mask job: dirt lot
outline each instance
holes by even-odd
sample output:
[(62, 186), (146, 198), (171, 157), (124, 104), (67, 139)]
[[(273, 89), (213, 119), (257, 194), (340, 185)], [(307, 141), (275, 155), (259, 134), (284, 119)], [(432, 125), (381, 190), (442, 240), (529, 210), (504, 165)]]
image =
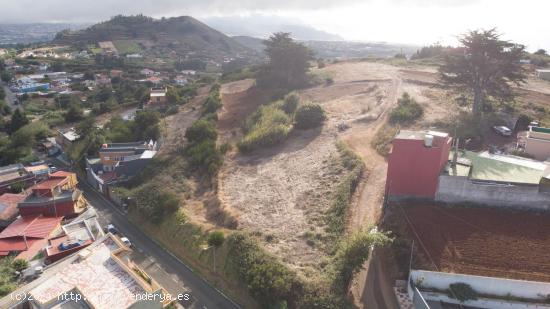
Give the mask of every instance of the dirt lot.
[(403, 208), (412, 224), (412, 229), (418, 236), (417, 241), (421, 242), (423, 259), (426, 263), (422, 266), (433, 271), (432, 261), (441, 271), (487, 276), (491, 276), (525, 280), (550, 282), (550, 227), (549, 222), (550, 216), (518, 212), (513, 212), (491, 209), (459, 208), (444, 208), (442, 206), (424, 205)]
[[(239, 228), (253, 232), (268, 250), (280, 257), (289, 265), (307, 276), (315, 273), (326, 260), (326, 254), (316, 243), (312, 245), (308, 234), (321, 234), (322, 224), (318, 219), (327, 208), (331, 192), (340, 176), (330, 164), (337, 155), (335, 141), (342, 140), (364, 159), (367, 169), (364, 178), (358, 188), (351, 207), (348, 228), (352, 230), (377, 223), (380, 216), (387, 168), (386, 160), (371, 147), (371, 142), (378, 131), (384, 128), (389, 112), (403, 92), (407, 92), (424, 107), (424, 116), (409, 128), (416, 129), (426, 129), (437, 121), (452, 118), (459, 112), (453, 95), (437, 85), (437, 71), (432, 67), (399, 67), (377, 62), (341, 62), (313, 72), (331, 76), (335, 82), (330, 85), (323, 85), (299, 91), (300, 98), (318, 103), (326, 110), (328, 118), (322, 130), (294, 133), (282, 146), (245, 156), (232, 152), (226, 160), (219, 179), (219, 196), (225, 209), (234, 214), (239, 222)], [(244, 80), (223, 85), (221, 90), (224, 106), (219, 116), (218, 126), (222, 141), (237, 142), (241, 133), (240, 128), (245, 118), (262, 104), (269, 102), (270, 97), (254, 89), (252, 80)], [(527, 88), (519, 99), (521, 103), (530, 102), (534, 110), (548, 105), (548, 94), (533, 91), (544, 86), (541, 82), (529, 80)], [(391, 283), (394, 278), (390, 278), (382, 271), (377, 282), (366, 280), (366, 272), (359, 274), (351, 289), (357, 300), (365, 293), (365, 282), (380, 286), (380, 280)], [(338, 124), (346, 124), (349, 128), (343, 131), (336, 130)], [(378, 308), (366, 301), (361, 307)], [(383, 286), (388, 290), (391, 295), (391, 286)]]

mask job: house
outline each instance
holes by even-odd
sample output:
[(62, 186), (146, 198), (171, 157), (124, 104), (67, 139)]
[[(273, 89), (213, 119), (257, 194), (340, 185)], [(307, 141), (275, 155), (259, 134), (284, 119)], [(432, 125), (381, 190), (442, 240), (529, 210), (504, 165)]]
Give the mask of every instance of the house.
[(104, 194), (108, 194), (108, 185), (113, 184), (120, 180), (128, 179), (134, 176), (145, 168), (155, 156), (157, 152), (157, 144), (152, 141), (148, 142), (118, 143), (104, 144), (99, 150), (99, 158), (87, 158), (86, 163), (87, 179), (89, 183)]
[(386, 193), (394, 199), (411, 197), (433, 199), (436, 195), (439, 176), (443, 168), (447, 163), (451, 146), (451, 139), (447, 133), (431, 131), (410, 131), (402, 130), (397, 134), (392, 143), (392, 148), (389, 154), (386, 187)]
[(96, 210), (90, 209), (68, 224), (61, 226), (61, 233), (48, 239), (48, 243), (44, 250), (45, 259), (47, 263), (52, 263), (57, 261), (85, 248), (94, 243), (97, 239), (102, 237), (105, 235), (97, 219)]
[(0, 233), (0, 256), (14, 255), (18, 258), (27, 260), (31, 260), (35, 256), (46, 246), (48, 237), (49, 238), (60, 230), (62, 217), (49, 217), (41, 215), (35, 215), (31, 216), (20, 216)]
[(25, 189), (30, 186), (34, 184), (36, 180), (34, 175), (26, 171), (22, 164), (12, 164), (4, 167), (0, 167), (0, 194), (7, 192), (15, 188), (20, 189)]
[(0, 304), (1, 308), (9, 308), (19, 303), (26, 308), (42, 309), (53, 308), (75, 308), (118, 309), (137, 308), (160, 309), (168, 306), (179, 297), (172, 296), (155, 280), (143, 269), (131, 260), (132, 250), (126, 246), (115, 236), (107, 234), (76, 254), (46, 268), (38, 281), (31, 282), (12, 293), (26, 292), (27, 297), (24, 302), (8, 296), (1, 299)]
[(67, 150), (74, 142), (80, 138), (80, 137), (76, 132), (74, 128), (70, 128), (70, 129), (64, 131), (60, 130), (58, 130), (57, 135), (55, 139), (56, 143), (60, 146), (62, 150)]
[(95, 74), (95, 85), (99, 87), (110, 87), (111, 85), (111, 81), (110, 77), (104, 74)]
[(51, 138), (48, 138), (44, 140), (40, 143), (39, 148), (42, 151), (48, 156), (53, 156), (57, 154), (60, 150), (56, 142), (55, 137)]
[(165, 105), (167, 100), (166, 96), (167, 92), (167, 88), (163, 87), (158, 87), (156, 88), (151, 88), (150, 91), (150, 98), (148, 102), (145, 107), (146, 108), (156, 108), (161, 107)]
[(126, 58), (131, 59), (139, 59), (144, 57), (140, 54), (135, 53), (133, 54), (128, 54), (127, 53)]
[(36, 180), (38, 181), (46, 179), (50, 176), (48, 176), (50, 169), (48, 165), (44, 164), (40, 164), (38, 165), (33, 165), (24, 167), (25, 171), (30, 174), (34, 175)]
[(29, 188), (30, 193), (23, 201), (18, 204), (19, 213), (23, 216), (38, 215), (53, 216), (57, 217), (62, 216), (70, 216), (82, 212), (86, 207), (86, 202), (80, 190), (76, 189), (77, 181), (76, 174), (63, 171), (59, 171), (49, 175), (48, 179)]
[(0, 229), (5, 227), (15, 220), (18, 214), (18, 210), (17, 206), (19, 202), (23, 201), (27, 196), (24, 194), (19, 194), (5, 193), (0, 196)]
[(159, 85), (164, 79), (162, 77), (156, 76), (150, 76), (152, 77), (148, 77), (145, 81), (151, 83), (155, 85)]
[(178, 85), (183, 86), (187, 84), (188, 82), (187, 78), (183, 77), (185, 76), (179, 75), (174, 78), (174, 81), (177, 86)]
[(194, 70), (183, 70), (180, 72), (184, 75), (192, 76), (196, 75), (196, 71)]
[(145, 68), (140, 71), (140, 74), (143, 75), (147, 77), (149, 77), (153, 76), (155, 72), (152, 70)]
[(534, 157), (535, 159), (544, 161), (550, 159), (550, 128), (535, 127), (531, 126), (530, 127), (524, 142), (525, 152), (526, 153)]
[(536, 72), (536, 77), (540, 79), (550, 81), (550, 70), (548, 69), (537, 69)]
[(451, 204), (470, 203), (478, 205), (506, 208), (527, 209), (539, 211), (550, 211), (550, 163), (538, 161), (520, 157), (485, 152), (479, 153), (457, 150), (451, 151), (451, 138), (445, 133), (426, 131), (401, 131), (394, 139), (388, 162), (388, 171), (386, 183), (387, 198), (391, 201), (411, 199), (418, 200), (432, 200)]
[(123, 71), (121, 70), (116, 70), (114, 69), (110, 71), (110, 76), (111, 78), (115, 78), (116, 77), (121, 78), (123, 74)]

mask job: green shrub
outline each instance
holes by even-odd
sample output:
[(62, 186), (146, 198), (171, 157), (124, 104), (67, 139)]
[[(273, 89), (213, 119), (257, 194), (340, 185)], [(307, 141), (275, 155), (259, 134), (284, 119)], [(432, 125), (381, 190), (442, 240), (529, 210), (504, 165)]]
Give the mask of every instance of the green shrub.
[(303, 129), (307, 129), (317, 127), (321, 125), (326, 118), (325, 113), (321, 106), (317, 104), (308, 103), (302, 105), (296, 110), (295, 117), (295, 124), (296, 128)]
[(218, 247), (219, 247), (223, 244), (225, 240), (225, 236), (223, 232), (221, 231), (214, 231), (210, 233), (209, 232), (207, 242), (209, 246)]
[(20, 272), (29, 267), (29, 263), (26, 260), (22, 259), (16, 259), (12, 262), (12, 266), (15, 270)]
[(292, 92), (284, 97), (283, 103), (281, 107), (281, 108), (285, 113), (290, 115), (294, 113), (296, 110), (300, 101), (299, 97), (296, 93)]
[(204, 115), (210, 113), (214, 113), (220, 108), (223, 106), (219, 94), (219, 92), (215, 91), (217, 92), (211, 92), (203, 104), (203, 109), (202, 114)]
[(406, 91), (398, 101), (398, 105), (390, 113), (390, 122), (395, 123), (408, 123), (413, 121), (419, 118), (423, 115), (423, 109), (421, 105), (416, 102)]
[(399, 128), (390, 126), (391, 125), (386, 125), (379, 129), (374, 138), (371, 142), (371, 146), (382, 156), (388, 156), (389, 152), (391, 148), (391, 143), (399, 130)]
[(186, 131), (185, 136), (189, 143), (198, 143), (208, 139), (211, 140), (217, 140), (217, 132), (214, 123), (205, 119), (200, 119), (194, 122)]
[(244, 130), (246, 134), (242, 140), (236, 145), (241, 152), (249, 152), (259, 148), (272, 146), (280, 143), (286, 139), (291, 130), (291, 118), (275, 104), (262, 106), (245, 121)]
[(448, 296), (451, 298), (459, 300), (460, 302), (464, 302), (468, 300), (477, 300), (477, 294), (475, 290), (468, 284), (464, 283), (452, 283), (454, 284), (450, 284), (448, 291)]
[(218, 148), (217, 150), (215, 141), (210, 139), (206, 139), (201, 142), (191, 144), (187, 147), (185, 152), (191, 166), (207, 172), (213, 175), (220, 168), (223, 162), (223, 158)]
[(374, 232), (364, 229), (356, 232), (340, 244), (339, 248), (334, 258), (333, 264), (334, 280), (333, 284), (335, 289), (345, 292), (351, 280), (356, 273), (362, 269), (364, 264), (368, 258), (372, 246), (387, 245), (391, 240), (386, 233)]
[(239, 142), (237, 144), (238, 149), (242, 152), (249, 152), (259, 148), (272, 146), (280, 143), (286, 139), (291, 130), (289, 126), (279, 125), (274, 125), (272, 126), (260, 127), (254, 130), (248, 134)]
[(136, 189), (134, 195), (137, 209), (143, 214), (148, 217), (151, 222), (156, 223), (160, 223), (167, 216), (172, 214), (178, 210), (180, 201), (178, 197), (174, 193), (166, 191), (165, 189), (154, 183), (146, 183)]
[(274, 257), (265, 253), (254, 240), (243, 234), (239, 233), (234, 233), (228, 239), (228, 247), (231, 249), (227, 255), (231, 257), (232, 265), (235, 269), (239, 278), (248, 288), (250, 294), (266, 308), (280, 304), (293, 298), (298, 281), (297, 275), (286, 267)]
[(339, 151), (342, 164), (349, 172), (344, 178), (341, 183), (337, 185), (336, 189), (332, 198), (331, 205), (327, 213), (327, 217), (328, 231), (336, 235), (342, 234), (345, 228), (345, 222), (349, 205), (353, 194), (358, 184), (364, 168), (364, 163), (349, 147), (342, 142), (340, 142), (336, 145)]

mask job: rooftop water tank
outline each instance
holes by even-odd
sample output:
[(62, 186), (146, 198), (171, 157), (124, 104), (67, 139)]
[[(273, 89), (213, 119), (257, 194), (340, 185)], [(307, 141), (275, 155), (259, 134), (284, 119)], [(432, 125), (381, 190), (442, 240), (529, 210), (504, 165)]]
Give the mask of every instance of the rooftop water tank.
[(426, 134), (424, 138), (424, 143), (426, 147), (432, 147), (434, 136), (429, 134)]

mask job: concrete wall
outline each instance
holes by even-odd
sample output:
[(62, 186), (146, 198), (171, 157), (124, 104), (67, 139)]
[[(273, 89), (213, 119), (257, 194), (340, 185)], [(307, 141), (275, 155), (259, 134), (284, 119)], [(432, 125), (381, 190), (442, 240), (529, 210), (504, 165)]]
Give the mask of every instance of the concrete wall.
[[(529, 135), (525, 141), (525, 152), (535, 157), (535, 159), (543, 161), (550, 158), (550, 139), (545, 139), (539, 138), (534, 136), (535, 133), (544, 134), (536, 132), (529, 132)], [(549, 134), (545, 134), (546, 136), (550, 136)]]
[(388, 160), (388, 165), (386, 185), (386, 189), (389, 195), (393, 198), (405, 198), (409, 197), (434, 199), (438, 182), (438, 177), (443, 167), (447, 162), (451, 145), (451, 138), (434, 138), (433, 147), (425, 147), (424, 140), (412, 139), (395, 139)]
[[(487, 277), (448, 273), (417, 270), (412, 270), (410, 276), (411, 281), (417, 284), (421, 282), (419, 289), (426, 300), (440, 300), (452, 303), (458, 303), (457, 300), (452, 299), (441, 293), (426, 292), (422, 292), (422, 288), (431, 288), (441, 290), (447, 290), (452, 283), (465, 283), (470, 285), (478, 294), (492, 295), (505, 297), (509, 295), (535, 300), (541, 300), (541, 303), (521, 303), (504, 299), (494, 298), (480, 298), (475, 301), (471, 300), (464, 303), (466, 305), (482, 308), (550, 308), (549, 304), (543, 304), (546, 296), (550, 294), (550, 283)], [(409, 284), (409, 296), (413, 297), (413, 290)]]
[(439, 178), (438, 190), (436, 194), (436, 201), (447, 203), (463, 203), (467, 202), (477, 204), (487, 205), (497, 207), (514, 208), (541, 211), (550, 211), (550, 193), (539, 193), (539, 187), (535, 185), (517, 185), (503, 184), (473, 181), (465, 177), (441, 175)]

